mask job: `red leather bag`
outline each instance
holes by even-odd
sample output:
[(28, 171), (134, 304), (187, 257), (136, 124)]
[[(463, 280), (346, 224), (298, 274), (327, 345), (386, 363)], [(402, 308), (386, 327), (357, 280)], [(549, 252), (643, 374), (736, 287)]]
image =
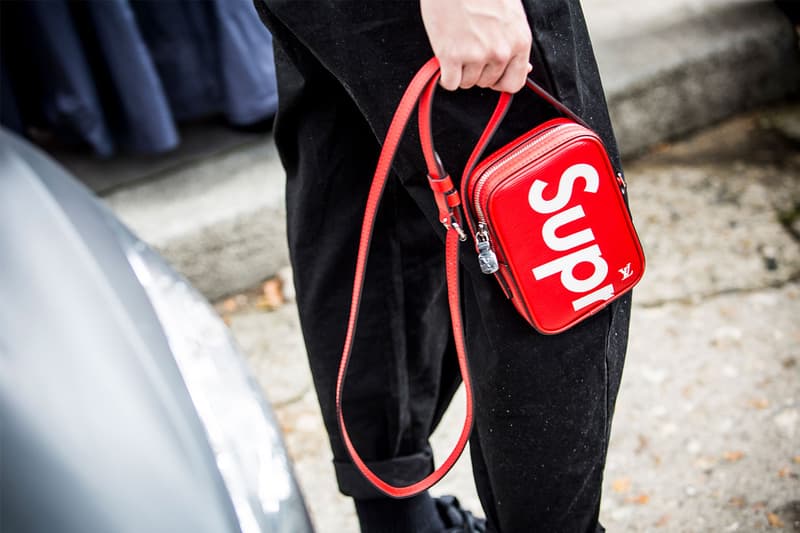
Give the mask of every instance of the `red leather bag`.
[[(495, 276), (503, 290), (522, 317), (542, 334), (560, 333), (600, 310), (629, 290), (643, 277), (645, 259), (624, 199), (625, 184), (621, 174), (615, 172), (600, 138), (577, 116), (529, 79), (527, 86), (566, 116), (543, 123), (481, 160), (484, 151), (510, 105), (511, 94), (503, 93), (463, 172), (460, 191), (456, 189), (434, 149), (430, 123), (433, 97), (437, 85), (439, 66), (435, 57), (423, 66), (410, 83), (393, 117), (380, 155), (367, 202), (360, 241), (348, 329), (338, 375), (336, 404), (340, 430), (353, 462), (371, 483), (389, 496), (406, 497), (424, 491), (440, 479), (458, 459), (470, 435), (472, 420), (472, 392), (461, 321), (458, 277), (459, 242), (467, 240), (464, 219), (473, 238), (481, 271)], [(447, 284), (452, 323), (460, 370), (466, 391), (467, 412), (465, 423), (455, 448), (440, 467), (424, 479), (403, 488), (390, 485), (371, 472), (353, 446), (346, 429), (342, 407), (343, 388), (356, 325), (368, 250), (377, 209), (399, 140), (417, 103), (421, 144), (440, 220), (448, 230), (445, 244)]]
[[(477, 164), (468, 164), (462, 183), (462, 197), (467, 205), (467, 219), (475, 240), (482, 272), (496, 275), (505, 293), (520, 314), (541, 333), (559, 333), (601, 309), (633, 287), (643, 277), (645, 262), (643, 252), (624, 200), (625, 184), (621, 174), (615, 172), (600, 138), (579, 119), (558, 118), (539, 125)], [(481, 142), (475, 149), (482, 151)]]

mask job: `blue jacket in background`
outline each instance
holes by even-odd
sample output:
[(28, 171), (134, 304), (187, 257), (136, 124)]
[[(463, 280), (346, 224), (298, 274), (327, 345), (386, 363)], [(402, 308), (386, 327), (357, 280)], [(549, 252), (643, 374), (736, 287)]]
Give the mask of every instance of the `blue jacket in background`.
[(54, 1), (2, 3), (0, 19), (0, 123), (22, 132), (32, 127), (51, 132), (64, 143), (87, 143), (98, 155), (109, 156), (117, 152), (155, 153), (172, 149), (180, 142), (176, 122), (222, 113), (231, 124), (243, 126), (272, 118), (277, 106), (271, 36), (258, 20), (249, 0), (173, 0), (165, 3), (130, 0), (93, 0), (82, 2)]

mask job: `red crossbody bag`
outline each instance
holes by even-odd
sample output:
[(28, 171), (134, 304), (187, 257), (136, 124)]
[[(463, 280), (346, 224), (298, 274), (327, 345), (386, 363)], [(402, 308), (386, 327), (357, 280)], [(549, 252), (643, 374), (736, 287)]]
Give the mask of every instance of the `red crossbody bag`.
[[(468, 369), (461, 316), (458, 276), (459, 242), (467, 239), (467, 228), (472, 235), (482, 272), (494, 276), (521, 316), (542, 334), (560, 333), (603, 308), (636, 285), (643, 275), (645, 259), (624, 199), (625, 184), (621, 174), (616, 172), (598, 135), (575, 114), (529, 79), (527, 86), (566, 116), (543, 123), (481, 160), (484, 151), (510, 105), (511, 95), (503, 92), (465, 167), (459, 192), (444, 170), (434, 148), (430, 124), (432, 103), (439, 76), (439, 62), (434, 58), (424, 65), (408, 85), (387, 132), (368, 197), (360, 240), (348, 327), (337, 379), (336, 406), (340, 430), (351, 458), (365, 477), (382, 492), (394, 497), (409, 497), (428, 489), (454, 465), (467, 443), (472, 425), (472, 388)], [(417, 106), (420, 140), (440, 219), (447, 229), (445, 248), (448, 297), (460, 371), (466, 390), (466, 419), (457, 444), (441, 466), (424, 479), (403, 488), (389, 485), (372, 472), (358, 455), (347, 432), (342, 407), (344, 383), (354, 337), (368, 253), (375, 217), (394, 155), (406, 125)]]

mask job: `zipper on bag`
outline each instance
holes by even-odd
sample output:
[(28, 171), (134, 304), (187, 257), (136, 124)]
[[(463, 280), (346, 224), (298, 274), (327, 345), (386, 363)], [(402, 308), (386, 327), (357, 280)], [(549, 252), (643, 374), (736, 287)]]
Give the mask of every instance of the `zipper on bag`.
[[(478, 254), (478, 262), (483, 274), (493, 274), (499, 270), (499, 266), (496, 254), (493, 250), (487, 223), (483, 209), (480, 203), (480, 195), (492, 176), (502, 169), (510, 166), (523, 155), (529, 155), (538, 148), (538, 153), (523, 160), (522, 168), (525, 163), (535, 160), (574, 136), (579, 132), (585, 132), (586, 128), (577, 124), (571, 123), (556, 126), (523, 143), (508, 154), (506, 154), (483, 171), (474, 188), (472, 195), (473, 205), (478, 221), (478, 230), (475, 235)], [(516, 171), (520, 169), (512, 169)]]

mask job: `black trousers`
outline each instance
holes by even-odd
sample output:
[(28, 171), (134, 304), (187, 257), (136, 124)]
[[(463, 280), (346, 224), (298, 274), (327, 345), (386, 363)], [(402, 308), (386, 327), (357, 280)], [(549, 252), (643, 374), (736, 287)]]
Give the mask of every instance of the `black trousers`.
[[(397, 102), (412, 75), (432, 54), (422, 25), (417, 2), (338, 2), (282, 0), (255, 0), (260, 15), (273, 34), (279, 91), (275, 138), (287, 176), (288, 237), (301, 321), (314, 381), (332, 447), (340, 491), (360, 499), (384, 497), (354, 468), (339, 436), (334, 405), (336, 374), (346, 327), (359, 233), (366, 197), (380, 146)], [(553, 336), (540, 335), (519, 317), (493, 278), (480, 273), (473, 248), (468, 242), (462, 251), (462, 293), (469, 361), (473, 378), (476, 410), (470, 450), (476, 484), (491, 532), (583, 532), (601, 530), (597, 522), (602, 476), (614, 404), (620, 381), (627, 339), (630, 303), (627, 296), (567, 332)], [(390, 483), (409, 484), (433, 470), (433, 459), (428, 440), (460, 383), (451, 335), (444, 274), (443, 232), (426, 178), (414, 126), (409, 128), (402, 144), (379, 214), (369, 260), (357, 336), (344, 399), (345, 416), (355, 444), (373, 470)], [(535, 77), (592, 125), (602, 135), (617, 166), (619, 162), (594, 57), (577, 0), (531, 0), (526, 6), (535, 41), (532, 59)], [(445, 164), (456, 179), (498, 95), (478, 89), (453, 93), (439, 91), (434, 113), (434, 136)], [(497, 139), (501, 144), (556, 113), (530, 94), (519, 93)]]

